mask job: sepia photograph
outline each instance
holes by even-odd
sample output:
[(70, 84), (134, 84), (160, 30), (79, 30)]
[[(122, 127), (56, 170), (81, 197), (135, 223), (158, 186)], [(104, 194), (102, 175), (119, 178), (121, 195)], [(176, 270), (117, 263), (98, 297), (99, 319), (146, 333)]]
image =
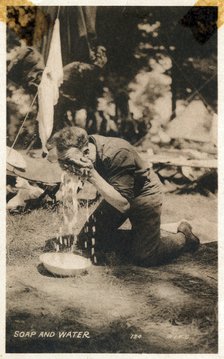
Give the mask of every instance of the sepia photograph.
[(5, 353), (117, 353), (176, 354), (218, 354), (218, 348), (218, 75), (218, 6), (33, 6), (6, 6), (6, 69), (7, 73), (6, 96), (7, 119), (6, 127), (6, 317)]

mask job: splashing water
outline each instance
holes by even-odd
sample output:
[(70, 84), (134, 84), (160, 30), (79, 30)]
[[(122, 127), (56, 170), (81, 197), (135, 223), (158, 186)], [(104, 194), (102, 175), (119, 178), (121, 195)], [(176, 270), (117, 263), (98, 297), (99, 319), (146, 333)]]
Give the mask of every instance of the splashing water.
[(73, 175), (66, 172), (63, 172), (62, 177), (62, 183), (63, 205), (63, 209), (64, 225), (68, 227), (67, 228), (70, 233), (75, 229), (77, 222), (78, 207), (78, 203), (77, 196), (78, 188), (81, 187), (81, 183), (80, 179), (76, 176)]
[[(78, 214), (79, 208), (78, 195), (78, 190), (83, 188), (84, 184), (83, 179), (79, 177), (68, 171), (62, 171), (61, 183), (62, 203), (62, 209), (63, 221), (62, 225), (59, 229), (59, 243), (64, 245), (68, 248), (71, 253), (77, 250), (77, 237), (79, 229), (78, 226)], [(95, 233), (92, 233), (92, 237), (90, 247), (90, 256), (95, 264), (97, 263), (95, 252)], [(89, 204), (87, 199), (86, 210), (86, 223), (88, 223), (90, 214), (89, 211)], [(87, 234), (90, 229), (89, 226), (85, 226), (85, 231)], [(87, 249), (87, 239), (84, 243), (84, 248)], [(56, 246), (56, 251), (59, 252), (59, 245)]]
[[(91, 267), (91, 259), (82, 255), (82, 251), (77, 251), (77, 235), (78, 227), (77, 229), (79, 204), (77, 194), (78, 194), (78, 190), (82, 188), (84, 184), (83, 180), (79, 177), (67, 171), (63, 171), (61, 179), (62, 207), (63, 223), (60, 229), (60, 233), (57, 238), (57, 240), (54, 244), (56, 252), (50, 253), (45, 253), (40, 256), (40, 260), (48, 271), (55, 275), (64, 276), (73, 276), (85, 269), (85, 274), (87, 268)], [(93, 258), (94, 264), (97, 260)], [(91, 255), (94, 251), (94, 248), (91, 252)]]
[(59, 237), (61, 240), (62, 234), (69, 235), (74, 235), (74, 245), (77, 241), (77, 222), (79, 205), (77, 197), (78, 189), (83, 187), (83, 183), (79, 177), (67, 171), (63, 171), (61, 181), (62, 203), (63, 223), (60, 229), (60, 233)]

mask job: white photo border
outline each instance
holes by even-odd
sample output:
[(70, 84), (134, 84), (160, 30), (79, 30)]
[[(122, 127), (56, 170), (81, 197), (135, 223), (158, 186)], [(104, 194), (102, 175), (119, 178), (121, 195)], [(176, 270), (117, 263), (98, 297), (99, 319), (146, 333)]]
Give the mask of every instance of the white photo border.
[[(1, 41), (0, 52), (0, 107), (1, 111), (0, 144), (0, 168), (1, 172), (0, 181), (0, 220), (1, 226), (0, 237), (0, 271), (1, 275), (0, 286), (0, 296), (1, 300), (0, 311), (0, 358), (17, 358), (17, 357), (34, 359), (39, 358), (49, 359), (54, 358), (58, 359), (71, 358), (80, 359), (111, 358), (122, 359), (139, 357), (142, 359), (150, 358), (152, 359), (156, 358), (167, 359), (171, 358), (180, 359), (194, 358), (207, 359), (211, 359), (215, 358), (220, 359), (224, 358), (224, 267), (222, 261), (224, 254), (224, 245), (223, 241), (224, 235), (224, 222), (223, 218), (224, 204), (224, 146), (223, 142), (224, 136), (224, 80), (224, 49), (224, 24), (218, 30), (218, 126), (218, 147), (219, 151), (218, 168), (219, 179), (218, 184), (218, 249), (219, 259), (218, 263), (219, 277), (219, 349), (218, 354), (104, 354), (88, 353), (50, 354), (46, 353), (42, 354), (5, 354), (5, 314), (6, 302), (5, 298), (6, 292), (6, 212), (5, 200), (6, 196), (6, 106), (6, 24), (0, 21), (0, 37)], [(41, 6), (47, 5), (54, 6), (64, 5), (75, 6), (79, 5), (106, 6), (110, 5), (115, 6), (194, 6), (195, 0), (129, 0), (125, 1), (113, 0), (108, 1), (104, 0), (75, 1), (73, 0), (57, 0), (45, 1), (35, 0), (34, 5)], [(13, 5), (12, 1), (8, 1), (8, 5)], [(16, 6), (16, 0), (14, 5)]]

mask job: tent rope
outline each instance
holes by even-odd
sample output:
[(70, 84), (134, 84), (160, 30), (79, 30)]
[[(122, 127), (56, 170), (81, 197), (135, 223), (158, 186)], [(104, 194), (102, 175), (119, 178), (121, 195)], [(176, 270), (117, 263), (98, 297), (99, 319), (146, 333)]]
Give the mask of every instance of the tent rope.
[[(200, 88), (196, 90), (185, 100), (187, 104), (187, 105), (183, 111), (179, 114), (179, 116), (183, 115), (187, 108), (190, 103), (190, 101), (194, 98), (197, 93), (198, 95), (198, 91), (201, 91), (211, 80), (217, 76), (217, 74), (214, 74), (214, 75), (210, 77), (207, 81), (203, 83), (201, 87), (198, 87)], [(140, 145), (144, 140), (148, 134), (148, 133), (145, 135), (140, 139), (136, 142), (133, 144), (136, 146)], [(175, 114), (176, 110), (172, 112), (171, 115)]]
[[(201, 87), (197, 88), (185, 75), (185, 74), (177, 60), (175, 59), (170, 50), (168, 50), (168, 47), (164, 45), (164, 43), (167, 44), (167, 41), (165, 40), (166, 34), (164, 31), (161, 31), (160, 35), (162, 39), (161, 43), (163, 46), (165, 51), (172, 61), (173, 63), (179, 71), (179, 73), (183, 76), (181, 77), (185, 80), (186, 86), (187, 84), (187, 83), (193, 88), (194, 92), (192, 99), (197, 93), (198, 95), (207, 107), (212, 109), (215, 114), (216, 110), (210, 105), (208, 103), (203, 96), (200, 91), (204, 88), (204, 86), (214, 78), (217, 76), (217, 73), (216, 73), (207, 80)], [(175, 114), (176, 109), (171, 115)], [(177, 25), (177, 23), (174, 28), (175, 29)]]
[(38, 91), (37, 91), (29, 107), (29, 110), (27, 112), (21, 125), (18, 132), (12, 145), (10, 148), (10, 150), (13, 149), (21, 132), (26, 121), (34, 104), (36, 100), (38, 93)]
[(185, 80), (185, 83), (188, 83), (194, 90), (196, 95), (197, 93), (198, 95), (205, 104), (210, 108), (212, 108), (213, 112), (215, 112), (215, 109), (210, 105), (208, 103), (205, 99), (203, 95), (202, 95), (200, 91), (201, 91), (203, 87), (204, 89), (204, 85), (211, 81), (211, 80), (217, 76), (217, 74), (216, 73), (203, 84), (199, 89), (195, 86), (194, 86), (192, 82), (187, 78), (186, 77), (179, 64), (178, 63), (170, 53), (170, 52), (166, 50), (166, 51), (168, 55), (172, 60), (174, 64), (175, 64), (179, 71), (182, 75), (182, 76)]
[[(185, 101), (187, 103), (187, 107), (189, 105), (191, 100), (198, 94), (200, 97), (200, 91), (211, 81), (216, 77), (217, 77), (217, 74), (215, 74), (212, 76), (206, 81), (197, 89), (195, 89), (195, 91), (190, 95), (189, 96)], [(181, 113), (179, 116), (183, 114), (186, 111), (186, 107)], [(176, 112), (176, 110), (174, 110), (173, 112), (172, 110), (171, 116), (175, 114)], [(209, 106), (206, 101), (205, 101), (207, 105), (208, 106)], [(213, 112), (215, 113), (214, 109)], [(203, 101), (202, 98), (201, 100)]]

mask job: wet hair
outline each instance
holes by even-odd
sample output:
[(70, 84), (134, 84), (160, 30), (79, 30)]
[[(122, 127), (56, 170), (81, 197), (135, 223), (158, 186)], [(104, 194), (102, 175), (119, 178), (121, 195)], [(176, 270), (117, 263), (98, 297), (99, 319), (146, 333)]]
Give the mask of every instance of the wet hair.
[(75, 126), (71, 126), (73, 127), (66, 127), (59, 131), (54, 134), (50, 139), (47, 146), (49, 150), (50, 149), (56, 146), (57, 150), (60, 152), (67, 150), (72, 147), (77, 147), (80, 151), (86, 145), (88, 145), (88, 141), (89, 143), (87, 132), (82, 128)]

